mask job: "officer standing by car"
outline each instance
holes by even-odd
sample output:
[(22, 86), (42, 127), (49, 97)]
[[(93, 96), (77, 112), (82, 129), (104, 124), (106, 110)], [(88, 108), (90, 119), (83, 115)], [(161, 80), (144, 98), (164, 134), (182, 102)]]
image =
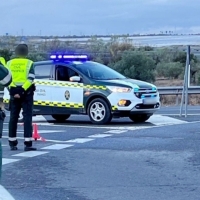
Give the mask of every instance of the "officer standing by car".
[[(7, 68), (6, 69), (4, 60), (1, 56), (0, 61), (0, 86), (2, 86), (6, 87), (12, 82), (12, 78), (11, 74)], [(0, 109), (0, 179), (1, 181), (2, 163), (2, 151), (1, 140), (3, 128), (3, 123), (5, 116), (5, 115), (4, 111)], [(5, 199), (14, 200), (14, 199), (10, 193), (0, 184), (0, 199)]]
[[(7, 68), (1, 63), (1, 60), (0, 62), (0, 86), (2, 86), (6, 87), (12, 82), (12, 78), (11, 74)], [(1, 141), (3, 129), (3, 124), (5, 116), (5, 115), (4, 111), (0, 108), (0, 178), (1, 176), (2, 157), (2, 150)]]
[(28, 54), (28, 46), (25, 44), (19, 44), (15, 50), (16, 57), (7, 62), (7, 67), (10, 71), (12, 75), (12, 82), (9, 86), (10, 102), (10, 109), (9, 132), (9, 137), (8, 139), (11, 150), (17, 150), (18, 142), (16, 137), (17, 135), (17, 126), (19, 114), (22, 108), (23, 109), (24, 127), (24, 151), (32, 151), (37, 149), (32, 147), (32, 121), (33, 103), (33, 99), (35, 88), (34, 82), (35, 75), (33, 63), (31, 60), (26, 58)]

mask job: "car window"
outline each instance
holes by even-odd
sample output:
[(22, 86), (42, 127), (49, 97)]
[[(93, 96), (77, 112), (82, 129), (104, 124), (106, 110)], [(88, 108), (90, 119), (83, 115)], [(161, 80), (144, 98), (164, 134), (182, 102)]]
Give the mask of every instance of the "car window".
[(56, 80), (65, 81), (70, 81), (70, 77), (75, 76), (79, 76), (79, 74), (73, 70), (65, 66), (62, 66), (60, 65), (56, 67)]
[(38, 79), (51, 79), (51, 73), (53, 65), (36, 65), (34, 69), (35, 69), (35, 78)]
[(93, 62), (82, 62), (84, 63), (76, 64), (75, 64), (77, 69), (80, 71), (85, 75), (90, 78), (97, 80), (103, 80), (120, 79), (125, 79), (126, 77), (114, 70), (110, 68), (109, 67), (99, 63)]

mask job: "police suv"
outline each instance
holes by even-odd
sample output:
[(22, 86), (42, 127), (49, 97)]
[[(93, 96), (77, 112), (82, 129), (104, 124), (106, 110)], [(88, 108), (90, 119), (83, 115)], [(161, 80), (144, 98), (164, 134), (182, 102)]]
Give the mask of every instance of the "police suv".
[[(96, 62), (89, 61), (87, 55), (51, 55), (51, 59), (47, 61), (43, 61), (35, 62), (35, 80), (36, 90), (34, 96), (34, 106), (33, 115), (51, 115), (56, 121), (64, 121), (74, 114), (89, 115), (90, 119), (93, 124), (105, 124), (111, 121), (112, 117), (128, 117), (133, 121), (138, 123), (147, 121), (160, 107), (160, 98), (156, 86), (146, 82), (137, 80), (131, 79), (104, 65)], [(4, 91), (4, 103), (7, 108), (9, 101), (9, 94), (7, 88)]]

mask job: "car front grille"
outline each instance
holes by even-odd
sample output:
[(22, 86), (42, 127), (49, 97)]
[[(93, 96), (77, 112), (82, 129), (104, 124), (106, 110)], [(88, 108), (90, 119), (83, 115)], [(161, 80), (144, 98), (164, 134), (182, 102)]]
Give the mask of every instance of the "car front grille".
[(148, 89), (144, 88), (142, 89), (135, 89), (134, 92), (135, 96), (141, 99), (142, 98), (148, 98), (157, 97), (157, 90), (155, 89)]

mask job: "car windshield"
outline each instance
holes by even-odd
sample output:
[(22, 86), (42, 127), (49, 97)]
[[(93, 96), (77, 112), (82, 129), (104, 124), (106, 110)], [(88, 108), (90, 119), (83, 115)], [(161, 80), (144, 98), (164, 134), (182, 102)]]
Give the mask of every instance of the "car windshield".
[(76, 64), (76, 68), (82, 72), (85, 75), (90, 78), (97, 80), (106, 80), (119, 79), (123, 79), (127, 78), (116, 71), (110, 68), (109, 67), (99, 63), (93, 62), (86, 62), (84, 63)]

